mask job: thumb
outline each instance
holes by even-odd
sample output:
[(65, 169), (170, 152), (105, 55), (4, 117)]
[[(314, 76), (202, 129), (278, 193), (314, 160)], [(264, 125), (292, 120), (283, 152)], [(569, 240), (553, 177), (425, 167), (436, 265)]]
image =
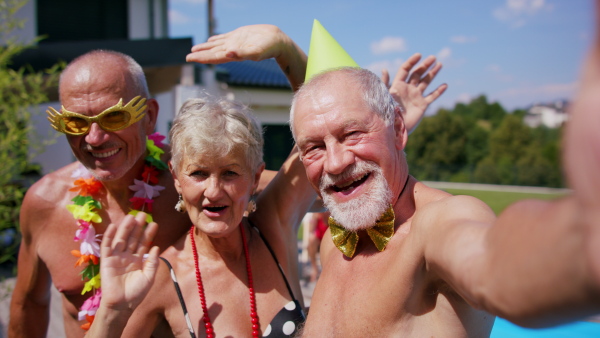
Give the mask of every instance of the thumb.
[(153, 283), (158, 269), (159, 257), (158, 259), (159, 253), (159, 247), (154, 245), (151, 249), (143, 264), (143, 273), (151, 284)]

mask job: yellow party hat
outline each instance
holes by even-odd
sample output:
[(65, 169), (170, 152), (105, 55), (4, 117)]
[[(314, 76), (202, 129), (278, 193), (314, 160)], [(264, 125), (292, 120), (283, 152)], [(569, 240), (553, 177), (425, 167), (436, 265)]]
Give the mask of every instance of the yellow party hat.
[(305, 79), (305, 83), (309, 81), (315, 75), (329, 69), (347, 66), (350, 67), (359, 67), (359, 66), (321, 24), (318, 20), (315, 19), (313, 25)]

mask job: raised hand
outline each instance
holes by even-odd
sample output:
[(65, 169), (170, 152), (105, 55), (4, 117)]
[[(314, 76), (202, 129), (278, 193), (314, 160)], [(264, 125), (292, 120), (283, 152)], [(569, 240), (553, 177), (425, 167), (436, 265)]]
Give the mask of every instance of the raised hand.
[[(101, 305), (113, 310), (126, 311), (132, 311), (145, 297), (153, 283), (158, 265), (159, 248), (155, 246), (150, 249), (150, 244), (158, 229), (157, 223), (152, 222), (144, 229), (146, 214), (140, 213), (135, 217), (127, 215), (119, 225), (110, 224), (103, 236), (101, 247), (101, 270), (103, 295)], [(149, 252), (145, 261), (143, 255)]]
[(295, 44), (293, 40), (277, 27), (272, 25), (261, 24), (240, 27), (231, 32), (210, 37), (208, 41), (194, 46), (191, 53), (187, 55), (186, 61), (191, 62), (218, 64), (227, 62), (248, 60), (259, 61), (274, 57), (293, 88), (295, 92), (304, 81), (307, 59), (306, 54)]
[(394, 98), (403, 108), (403, 112), (405, 125), (409, 133), (414, 130), (423, 116), (427, 107), (441, 95), (447, 89), (447, 85), (443, 84), (427, 95), (423, 95), (425, 91), (442, 67), (442, 63), (435, 63), (436, 59), (433, 55), (428, 57), (416, 68), (412, 70), (421, 58), (421, 54), (417, 53), (406, 60), (400, 67), (391, 85), (389, 83), (389, 74), (387, 70), (382, 70), (382, 80), (388, 87), (390, 92)]
[(193, 46), (191, 53), (187, 55), (186, 60), (195, 62), (217, 64), (234, 61), (249, 60), (257, 61), (267, 59), (272, 57), (276, 58), (281, 55), (282, 50), (293, 44), (292, 40), (276, 26), (264, 24), (240, 27), (230, 32), (213, 36), (209, 38), (207, 42)]

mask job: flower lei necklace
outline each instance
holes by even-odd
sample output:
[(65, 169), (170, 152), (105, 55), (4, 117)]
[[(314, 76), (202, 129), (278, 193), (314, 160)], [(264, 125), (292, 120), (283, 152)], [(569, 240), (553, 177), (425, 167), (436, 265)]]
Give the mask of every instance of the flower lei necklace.
[[(80, 249), (71, 251), (71, 254), (79, 258), (74, 266), (87, 265), (81, 272), (82, 280), (86, 280), (81, 295), (91, 291), (93, 295), (85, 301), (80, 309), (79, 319), (88, 321), (80, 327), (87, 331), (93, 321), (101, 300), (100, 256), (99, 235), (96, 234), (94, 223), (98, 224), (103, 221), (97, 211), (102, 208), (101, 203), (94, 197), (103, 186), (101, 182), (94, 178), (82, 164), (72, 173), (71, 177), (77, 178), (74, 182), (74, 186), (68, 190), (79, 192), (72, 200), (74, 204), (66, 205), (67, 209), (77, 221), (78, 230), (76, 231), (74, 240), (80, 242)], [(147, 136), (146, 145), (148, 153), (145, 159), (145, 164), (141, 180), (134, 179), (134, 184), (129, 186), (129, 189), (135, 192), (131, 200), (131, 210), (128, 214), (135, 215), (142, 211), (147, 213), (147, 223), (152, 222), (151, 212), (154, 198), (159, 196), (164, 187), (157, 185), (159, 171), (167, 170), (167, 166), (159, 157), (164, 154), (162, 140), (166, 137), (157, 133)]]

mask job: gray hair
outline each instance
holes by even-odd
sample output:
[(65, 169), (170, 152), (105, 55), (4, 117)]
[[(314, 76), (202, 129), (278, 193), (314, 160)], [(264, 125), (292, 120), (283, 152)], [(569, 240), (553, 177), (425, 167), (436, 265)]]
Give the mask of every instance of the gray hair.
[(182, 163), (184, 156), (193, 156), (197, 154), (207, 154), (220, 157), (230, 154), (236, 150), (242, 150), (246, 157), (246, 163), (252, 170), (256, 170), (263, 162), (263, 135), (258, 123), (249, 108), (239, 103), (220, 98), (216, 98), (207, 95), (205, 97), (187, 100), (183, 105), (173, 123), (169, 135), (172, 157), (171, 162), (174, 172), (177, 172), (178, 168)]
[(146, 98), (150, 97), (147, 81), (142, 67), (130, 56), (116, 51), (98, 49), (100, 50), (93, 50), (77, 57), (68, 64), (60, 76), (59, 83), (59, 88), (63, 80), (63, 75), (67, 73), (71, 68), (80, 63), (85, 61), (92, 60), (95, 62), (106, 62), (111, 59), (116, 59), (125, 63), (128, 72), (134, 88), (130, 88), (136, 95), (140, 95)]
[(394, 122), (396, 108), (402, 109), (399, 103), (395, 101), (384, 82), (379, 77), (369, 70), (355, 67), (341, 67), (328, 70), (315, 76), (308, 82), (303, 85), (295, 94), (292, 103), (290, 113), (290, 125), (294, 139), (296, 140), (293, 123), (296, 105), (299, 100), (304, 97), (310, 97), (318, 94), (322, 85), (335, 85), (329, 83), (333, 74), (342, 74), (346, 75), (359, 86), (364, 101), (368, 108), (379, 115), (388, 127)]

